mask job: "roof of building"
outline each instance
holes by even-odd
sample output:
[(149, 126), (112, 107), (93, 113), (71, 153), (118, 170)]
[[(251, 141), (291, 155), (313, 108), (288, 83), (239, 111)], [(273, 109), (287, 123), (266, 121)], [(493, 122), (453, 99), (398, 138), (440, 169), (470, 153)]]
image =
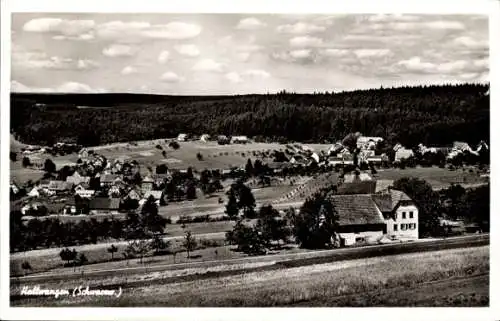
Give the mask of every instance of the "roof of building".
[(95, 197), (97, 198), (95, 198), (91, 200), (89, 205), (90, 209), (103, 209), (116, 210), (119, 208), (120, 200), (121, 199), (115, 198)]
[(114, 182), (120, 176), (113, 174), (105, 174), (100, 177), (100, 182)]
[(327, 198), (332, 205), (338, 216), (338, 222), (340, 226), (349, 225), (378, 224), (384, 224), (383, 218), (371, 196), (372, 195), (331, 195)]
[(154, 179), (152, 177), (148, 176), (147, 176), (143, 178), (142, 183), (153, 183), (154, 181)]
[(375, 202), (379, 208), (383, 212), (390, 212), (394, 210), (401, 201), (412, 201), (408, 195), (403, 192), (398, 190), (390, 189), (389, 192), (376, 194), (373, 194), (372, 197)]
[(71, 189), (73, 184), (65, 181), (54, 180), (49, 182), (48, 188), (52, 190), (67, 190)]
[(157, 200), (160, 199), (163, 193), (162, 191), (155, 190), (153, 191), (149, 191), (145, 193), (143, 197), (144, 199), (148, 199), (151, 195), (152, 196)]
[(345, 174), (344, 177), (344, 183), (349, 183), (363, 181), (367, 181), (372, 180), (372, 177), (367, 173), (366, 173), (363, 172), (358, 175), (354, 174)]
[(371, 194), (375, 193), (376, 185), (376, 181), (374, 180), (368, 180), (364, 181), (354, 182), (340, 184), (337, 189), (337, 194)]

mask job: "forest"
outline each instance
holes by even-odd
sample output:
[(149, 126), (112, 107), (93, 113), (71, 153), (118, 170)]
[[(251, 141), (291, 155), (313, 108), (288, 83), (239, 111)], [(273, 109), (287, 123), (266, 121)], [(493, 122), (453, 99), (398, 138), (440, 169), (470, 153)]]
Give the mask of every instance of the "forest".
[(11, 94), (11, 132), (23, 143), (51, 145), (57, 142), (71, 142), (87, 146), (109, 143), (174, 137), (182, 132), (199, 135), (204, 134), (245, 135), (256, 137), (262, 141), (271, 140), (283, 142), (326, 143), (341, 140), (349, 133), (358, 131), (368, 136), (382, 136), (390, 143), (400, 142), (409, 148), (422, 143), (428, 146), (448, 145), (455, 141), (464, 141), (474, 145), (482, 140), (489, 141), (489, 85), (473, 84), (404, 87), (306, 94), (291, 93), (283, 91), (275, 94), (224, 96), (173, 96), (134, 94)]

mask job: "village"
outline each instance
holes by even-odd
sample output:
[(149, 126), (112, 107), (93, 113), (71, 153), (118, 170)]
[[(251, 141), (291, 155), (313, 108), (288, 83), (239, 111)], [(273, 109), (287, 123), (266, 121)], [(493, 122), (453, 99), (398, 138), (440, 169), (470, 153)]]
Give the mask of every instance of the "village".
[[(125, 218), (126, 213), (133, 212), (139, 213), (149, 198), (159, 207), (159, 213), (175, 223), (229, 220), (224, 207), (228, 202), (228, 192), (235, 181), (243, 182), (253, 190), (260, 205), (273, 205), (283, 215), (286, 208), (293, 207), (297, 210), (304, 201), (320, 190), (334, 186), (336, 190), (328, 197), (339, 216), (339, 244), (343, 246), (390, 241), (414, 240), (419, 238), (418, 209), (413, 201), (403, 192), (391, 189), (392, 180), (378, 177), (385, 171), (397, 170), (402, 178), (406, 168), (429, 168), (433, 166), (446, 171), (458, 171), (459, 167), (469, 166), (469, 171), (474, 177), (449, 183), (481, 185), (488, 182), (489, 170), (487, 164), (489, 146), (483, 141), (475, 149), (463, 142), (456, 142), (450, 147), (427, 147), (421, 144), (411, 150), (399, 144), (387, 146), (382, 137), (367, 137), (357, 133), (347, 135), (343, 140), (330, 145), (284, 144), (273, 150), (252, 150), (251, 146), (259, 144), (245, 136), (217, 136), (212, 138), (206, 134), (200, 136), (181, 134), (175, 139), (160, 140), (127, 144), (128, 151), (135, 146), (151, 145), (165, 157), (167, 153), (185, 148), (190, 144), (225, 147), (230, 150), (242, 145), (249, 151), (239, 153), (241, 165), (222, 168), (197, 168), (196, 163), (203, 160), (205, 149), (201, 148), (188, 168), (168, 168), (172, 164), (177, 165), (181, 161), (156, 164), (139, 162), (131, 157), (110, 158), (102, 155), (99, 148), (81, 148), (74, 144), (59, 143), (52, 147), (26, 147), (21, 151), (23, 167), (37, 167), (45, 173), (39, 181), (18, 182), (14, 178), (11, 183), (11, 211), (21, 211), (24, 220), (47, 217), (84, 219), (88, 217), (103, 218)], [(462, 232), (479, 230), (476, 226), (442, 216), (441, 224)], [(77, 162), (57, 168), (47, 155), (47, 149), (53, 155), (77, 154)], [(201, 199), (199, 208), (192, 204), (195, 199)], [(193, 208), (182, 216), (182, 207)], [(271, 195), (258, 196), (273, 188)], [(218, 158), (224, 158), (228, 152), (224, 152)], [(44, 162), (33, 160), (44, 158)]]

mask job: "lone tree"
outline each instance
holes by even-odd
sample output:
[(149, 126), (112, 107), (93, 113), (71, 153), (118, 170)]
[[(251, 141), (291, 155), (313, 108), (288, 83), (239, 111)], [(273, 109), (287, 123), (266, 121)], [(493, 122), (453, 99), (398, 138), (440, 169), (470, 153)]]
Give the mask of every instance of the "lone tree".
[(250, 188), (244, 184), (240, 179), (238, 182), (232, 184), (230, 189), (228, 192), (229, 198), (232, 194), (236, 198), (236, 202), (238, 209), (243, 209), (244, 216), (248, 218), (253, 218), (255, 215), (255, 208), (256, 204), (255, 199), (252, 193)]
[(22, 165), (23, 167), (27, 167), (31, 166), (31, 163), (30, 158), (25, 156), (26, 157), (23, 157), (22, 161)]
[(247, 163), (245, 167), (245, 171), (248, 177), (252, 176), (254, 173), (254, 167), (253, 167), (251, 159), (248, 159)]
[(203, 156), (199, 151), (196, 155), (197, 159), (200, 161), (202, 161), (203, 160)]
[(190, 252), (196, 247), (197, 243), (196, 239), (192, 235), (191, 231), (187, 231), (184, 238), (183, 245), (187, 252), (187, 258), (190, 258)]
[(118, 250), (118, 248), (112, 244), (108, 249), (107, 247), (107, 252), (110, 253), (112, 258), (110, 259), (113, 260), (114, 258), (114, 252), (115, 254)]
[(227, 202), (225, 212), (229, 217), (231, 219), (233, 219), (237, 217), (239, 213), (239, 209), (236, 198), (233, 192), (230, 191), (228, 199), (228, 204)]
[(84, 253), (80, 253), (80, 255), (78, 257), (78, 265), (84, 265), (89, 262), (88, 261), (88, 260)]
[(12, 162), (16, 162), (17, 160), (17, 154), (18, 153), (14, 152), (11, 151), (9, 155), (10, 159)]
[(154, 250), (154, 254), (157, 255), (165, 251), (170, 247), (170, 243), (169, 241), (165, 241), (160, 235), (154, 235), (152, 239), (151, 238), (150, 247)]
[(77, 256), (78, 252), (74, 249), (72, 250), (68, 250), (70, 249), (66, 248), (62, 250), (61, 251), (59, 254), (62, 260), (65, 261), (66, 261), (66, 266), (69, 266), (71, 261), (73, 261), (73, 265), (74, 264), (77, 258)]
[(313, 249), (318, 248), (327, 248), (332, 246), (338, 226), (338, 218), (330, 202), (327, 201), (323, 192), (318, 192), (313, 197), (306, 200), (300, 210), (299, 215), (294, 215), (293, 213), (289, 213), (292, 217), (293, 233), (297, 242), (301, 247)]
[(21, 266), (24, 272), (24, 274), (25, 276), (27, 272), (25, 271), (29, 270), (32, 270), (32, 268), (29, 262), (28, 261), (24, 261)]
[(44, 164), (44, 171), (48, 173), (54, 173), (56, 170), (56, 166), (51, 159), (46, 159), (45, 163)]

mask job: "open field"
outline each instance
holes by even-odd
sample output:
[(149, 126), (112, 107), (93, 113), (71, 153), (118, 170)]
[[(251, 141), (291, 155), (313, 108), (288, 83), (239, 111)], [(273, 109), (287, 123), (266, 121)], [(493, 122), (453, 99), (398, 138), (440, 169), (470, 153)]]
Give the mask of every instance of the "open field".
[[(36, 251), (30, 258), (35, 273), (25, 277), (15, 278), (22, 282), (78, 279), (82, 273), (96, 281), (100, 278), (105, 278), (110, 275), (127, 275), (127, 279), (134, 274), (150, 271), (163, 271), (173, 269), (178, 269), (185, 265), (189, 267), (210, 267), (220, 264), (224, 265), (244, 262), (257, 262), (272, 261), (277, 264), (273, 268), (294, 267), (368, 257), (448, 249), (489, 245), (489, 235), (474, 235), (462, 237), (456, 237), (445, 239), (423, 239), (408, 243), (395, 243), (389, 244), (326, 250), (313, 250), (301, 249), (292, 243), (281, 249), (272, 251), (264, 256), (248, 257), (241, 253), (234, 251), (232, 246), (195, 250), (191, 258), (187, 259), (185, 253), (177, 255), (175, 261), (172, 255), (145, 257), (142, 264), (139, 259), (110, 261), (110, 255), (105, 250), (104, 244), (99, 244), (94, 247), (84, 246), (76, 250), (101, 261), (90, 260), (90, 264), (75, 269), (70, 267), (63, 268), (56, 249)], [(26, 257), (16, 254), (11, 262), (11, 266), (13, 275), (22, 275), (20, 265)], [(172, 248), (180, 248), (180, 239), (171, 239)], [(52, 270), (42, 268), (47, 266), (49, 261), (52, 265)], [(213, 234), (207, 234), (202, 236), (213, 238)], [(120, 257), (117, 252), (115, 258)]]
[[(284, 266), (280, 268), (269, 268), (268, 264), (255, 262), (250, 265), (233, 266), (222, 271), (220, 267), (214, 269), (204, 277), (198, 270), (166, 272), (171, 278), (177, 276), (176, 280), (171, 280), (165, 275), (159, 277), (158, 272), (148, 272), (137, 277), (138, 282), (129, 286), (124, 286), (122, 297), (63, 297), (56, 299), (51, 297), (35, 298), (18, 297), (12, 304), (22, 306), (94, 306), (277, 306), (292, 305), (323, 306), (427, 306), (431, 305), (452, 306), (484, 306), (488, 304), (489, 246), (461, 249), (454, 249), (376, 257), (335, 262), (331, 260), (326, 263)], [(411, 291), (416, 290), (415, 295), (399, 296), (400, 291)], [(43, 286), (53, 288), (59, 283), (55, 280)], [(106, 282), (108, 289), (116, 289), (118, 284)], [(73, 280), (68, 284), (78, 284), (78, 280)], [(192, 273), (192, 278), (181, 276)], [(243, 268), (242, 272), (236, 273), (238, 268)]]
[(434, 189), (440, 189), (449, 187), (449, 185), (453, 183), (464, 184), (487, 183), (489, 179), (485, 178), (481, 178), (475, 171), (471, 173), (468, 168), (466, 170), (458, 169), (452, 171), (446, 168), (432, 167), (418, 167), (414, 168), (410, 168), (400, 169), (396, 168), (384, 169), (380, 169), (376, 175), (374, 175), (374, 179), (389, 180), (396, 180), (405, 177), (413, 177), (426, 180)]

